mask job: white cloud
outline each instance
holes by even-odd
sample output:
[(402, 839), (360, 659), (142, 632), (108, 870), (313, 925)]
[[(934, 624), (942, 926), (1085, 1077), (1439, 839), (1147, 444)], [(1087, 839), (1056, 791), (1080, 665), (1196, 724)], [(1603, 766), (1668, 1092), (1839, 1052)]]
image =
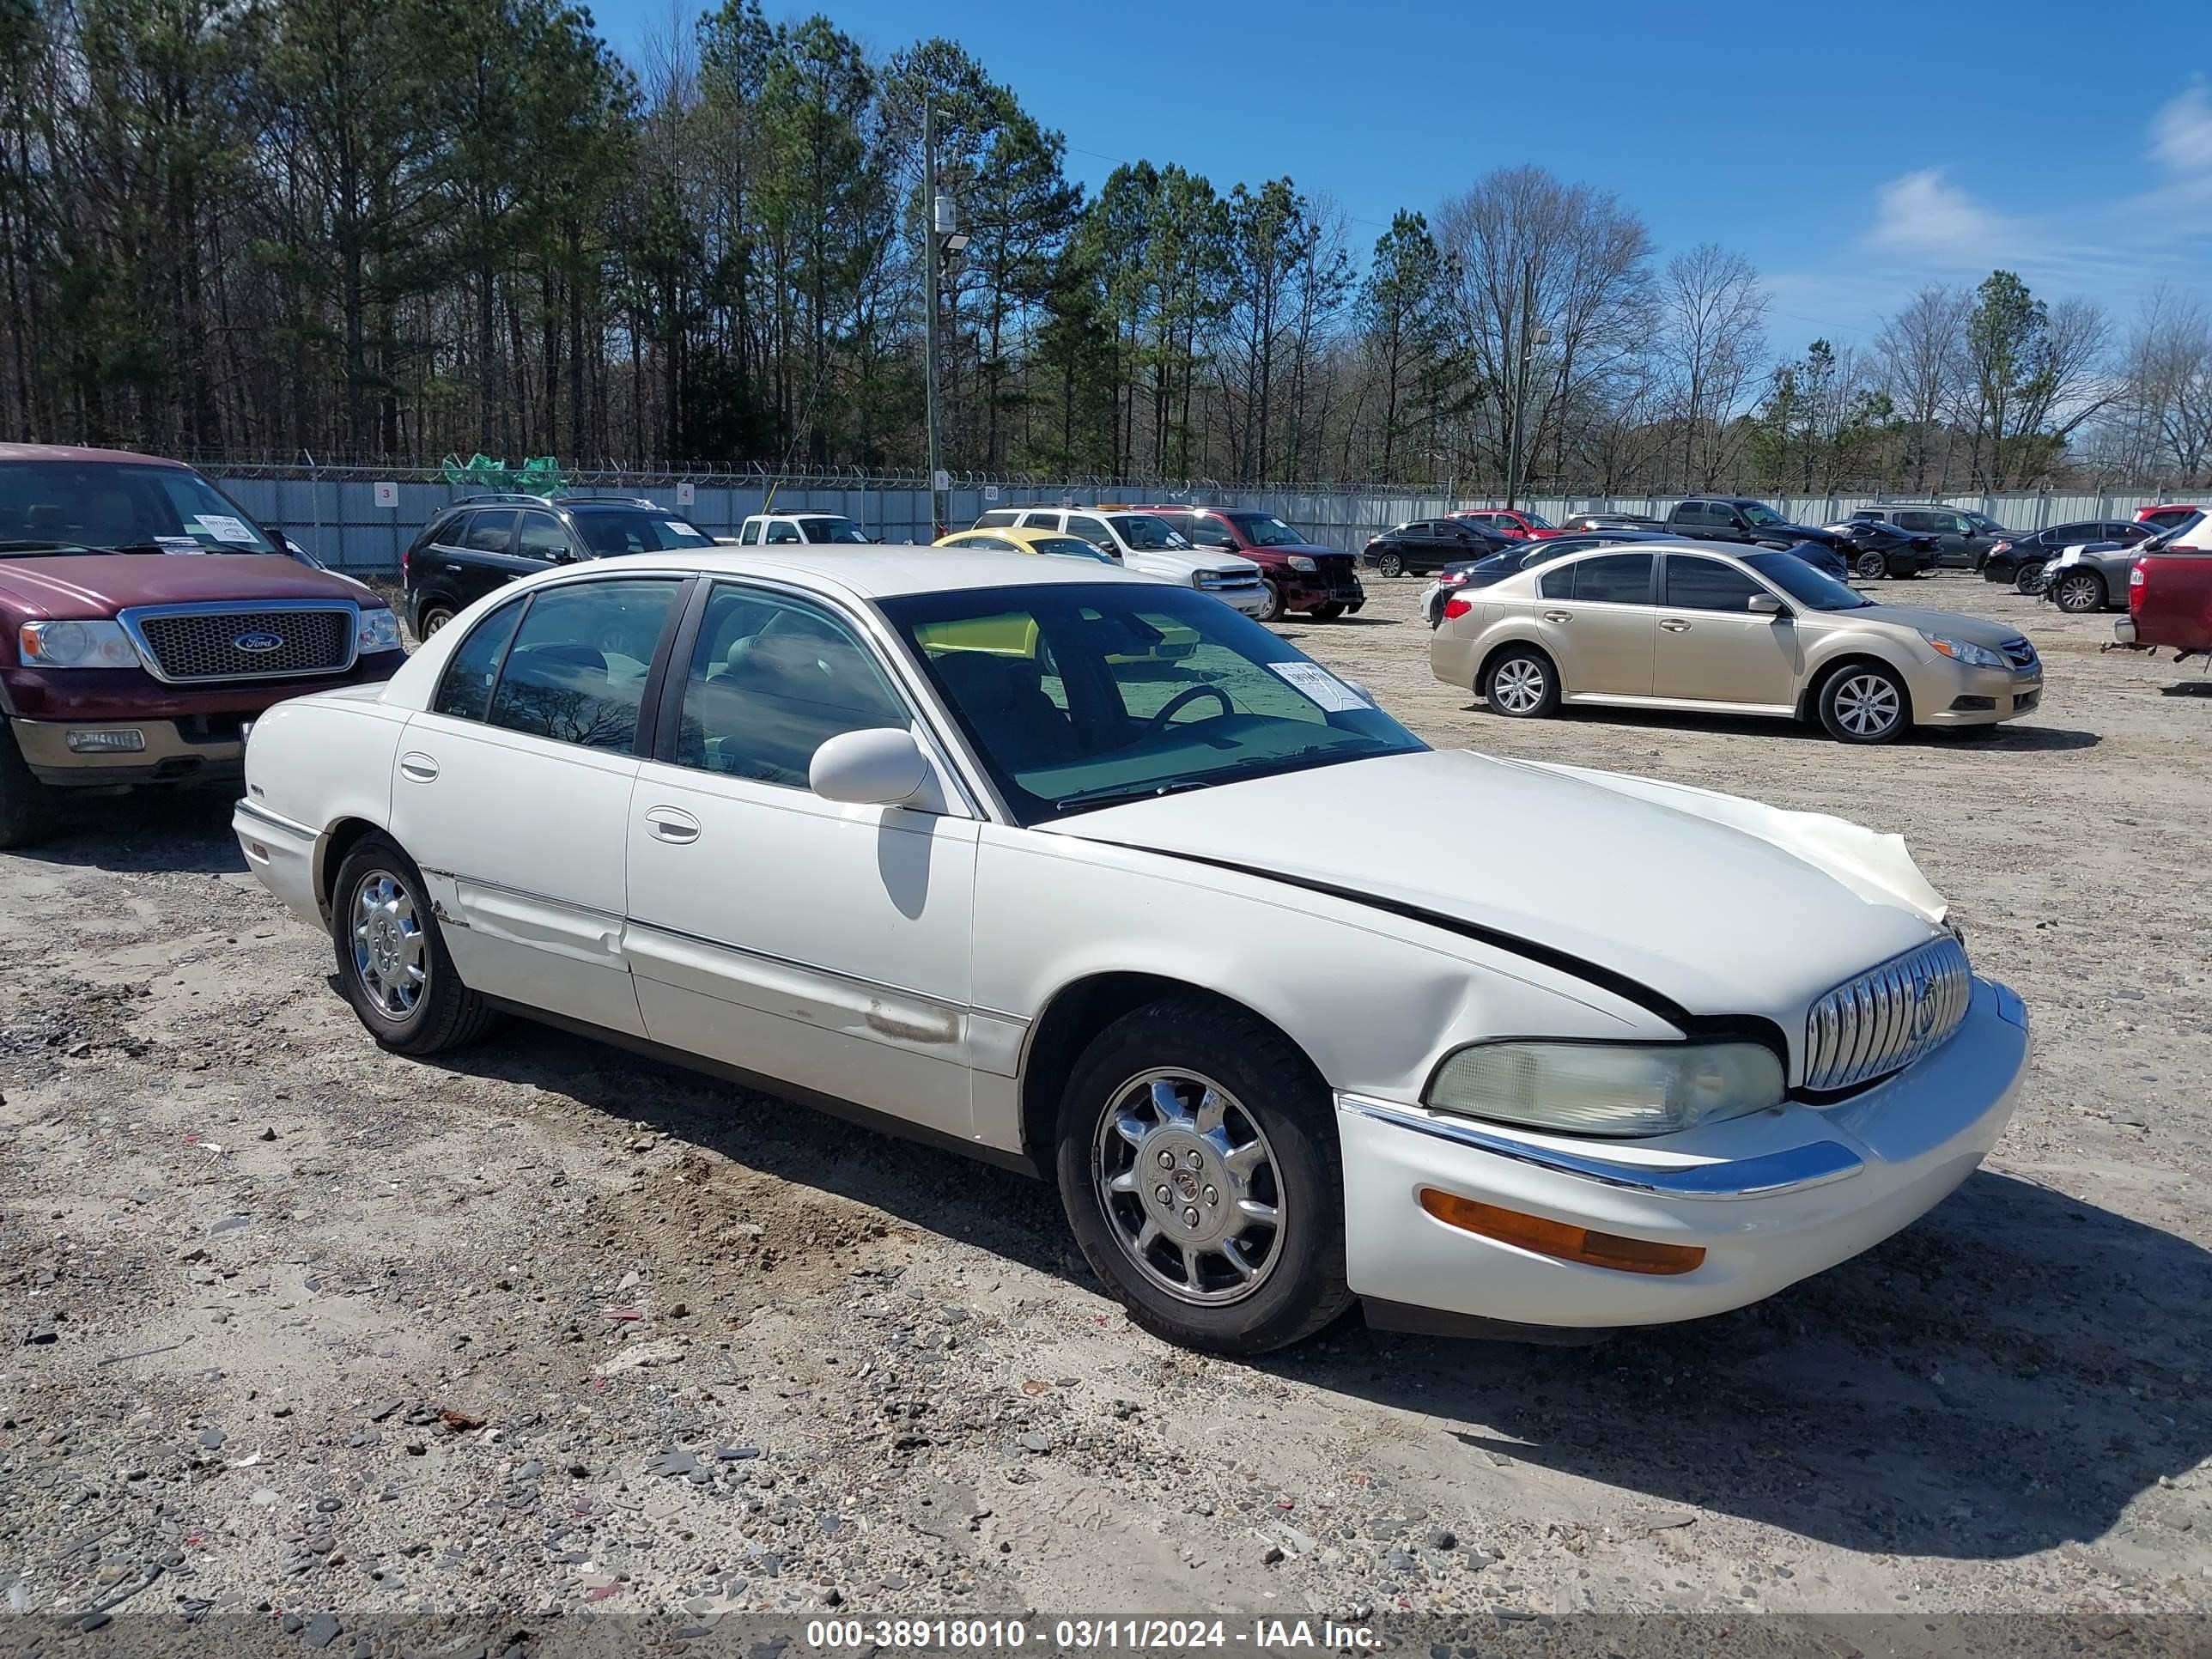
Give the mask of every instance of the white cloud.
[(1984, 266), (2019, 254), (2028, 240), (2018, 223), (1976, 202), (1966, 191), (1948, 182), (1942, 167), (1911, 171), (1883, 185), (1878, 189), (1875, 220), (1865, 240), (1873, 246), (1946, 264)]
[(2212, 173), (2212, 100), (2203, 83), (2186, 88), (2159, 109), (2151, 124), (2151, 156), (2172, 171), (2183, 174)]

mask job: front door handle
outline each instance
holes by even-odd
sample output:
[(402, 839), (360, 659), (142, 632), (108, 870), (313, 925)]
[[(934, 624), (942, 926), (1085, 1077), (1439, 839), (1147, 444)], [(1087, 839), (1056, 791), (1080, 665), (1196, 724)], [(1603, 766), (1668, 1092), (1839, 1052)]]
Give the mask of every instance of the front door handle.
[(433, 758), (418, 751), (410, 751), (399, 757), (398, 769), (403, 776), (411, 781), (426, 783), (435, 780), (441, 769)]
[(1668, 619), (1662, 622), (1660, 625), (1662, 630), (1675, 633), (1688, 631), (1692, 626), (1688, 622), (1677, 619)]
[(661, 806), (650, 809), (645, 815), (647, 833), (659, 839), (675, 844), (686, 844), (696, 841), (700, 834), (700, 826), (697, 821), (689, 814), (671, 807)]
[(1552, 611), (1542, 613), (1542, 619), (1548, 623), (1565, 623), (1571, 621), (1571, 613), (1558, 611)]

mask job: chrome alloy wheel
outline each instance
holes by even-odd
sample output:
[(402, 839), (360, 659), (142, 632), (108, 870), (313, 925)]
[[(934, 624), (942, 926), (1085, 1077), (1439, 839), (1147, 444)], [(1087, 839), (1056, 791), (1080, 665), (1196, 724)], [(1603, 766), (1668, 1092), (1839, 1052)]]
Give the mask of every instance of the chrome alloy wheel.
[(1895, 726), (1901, 715), (1901, 703), (1894, 685), (1879, 675), (1867, 673), (1850, 676), (1837, 690), (1833, 704), (1837, 720), (1855, 736), (1866, 738), (1881, 735)]
[(384, 1014), (398, 1019), (413, 1012), (429, 986), (429, 969), (425, 939), (413, 896), (403, 884), (387, 872), (372, 871), (358, 884), (352, 901), (353, 964), (362, 986)]
[(1283, 1198), (1272, 1149), (1256, 1119), (1232, 1096), (1204, 1077), (1178, 1070), (1141, 1073), (1115, 1091), (1100, 1119), (1091, 1162), (1095, 1193), (1119, 1247), (1152, 1283), (1178, 1300), (1212, 1306), (1236, 1303), (1253, 1294), (1266, 1282), (1283, 1253)]
[(1504, 664), (1492, 677), (1490, 696), (1509, 712), (1525, 714), (1540, 705), (1547, 690), (1546, 678), (1542, 666), (1524, 656)]

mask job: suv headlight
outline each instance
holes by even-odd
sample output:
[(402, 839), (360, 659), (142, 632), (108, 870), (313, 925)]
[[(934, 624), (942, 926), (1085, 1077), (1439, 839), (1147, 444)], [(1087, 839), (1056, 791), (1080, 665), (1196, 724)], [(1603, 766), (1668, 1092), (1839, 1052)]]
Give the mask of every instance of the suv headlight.
[(1668, 1134), (1705, 1122), (1735, 1117), (1779, 1105), (1785, 1093), (1783, 1062), (1770, 1048), (1751, 1042), (1640, 1044), (1516, 1040), (1469, 1046), (1448, 1057), (1431, 1080), (1423, 1103), (1434, 1109), (1562, 1133), (1629, 1138)]
[(364, 609), (360, 614), (356, 647), (358, 655), (401, 648), (402, 641), (398, 617), (389, 608)]
[(21, 659), (26, 665), (60, 668), (129, 669), (141, 666), (140, 659), (123, 626), (115, 620), (32, 622), (21, 626), (18, 641)]
[(2008, 670), (2011, 665), (2002, 653), (1984, 647), (1923, 629), (1919, 631), (1923, 638), (1938, 653), (1964, 665)]
[(1304, 556), (1290, 556), (1287, 559), (1288, 565), (1294, 571), (1304, 573), (1315, 573), (1318, 568), (1314, 558)]

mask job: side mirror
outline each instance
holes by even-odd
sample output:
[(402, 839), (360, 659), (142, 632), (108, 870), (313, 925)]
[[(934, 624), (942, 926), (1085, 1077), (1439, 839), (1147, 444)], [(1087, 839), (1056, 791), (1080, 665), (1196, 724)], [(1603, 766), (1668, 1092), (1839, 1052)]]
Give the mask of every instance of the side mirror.
[(851, 731), (830, 738), (816, 750), (809, 769), (809, 785), (813, 793), (828, 800), (853, 805), (910, 805), (924, 811), (939, 810), (933, 771), (910, 730), (888, 727)]
[(1748, 597), (1747, 602), (1747, 610), (1751, 612), (1771, 616), (1781, 613), (1784, 608), (1780, 599), (1771, 593), (1756, 593)]

